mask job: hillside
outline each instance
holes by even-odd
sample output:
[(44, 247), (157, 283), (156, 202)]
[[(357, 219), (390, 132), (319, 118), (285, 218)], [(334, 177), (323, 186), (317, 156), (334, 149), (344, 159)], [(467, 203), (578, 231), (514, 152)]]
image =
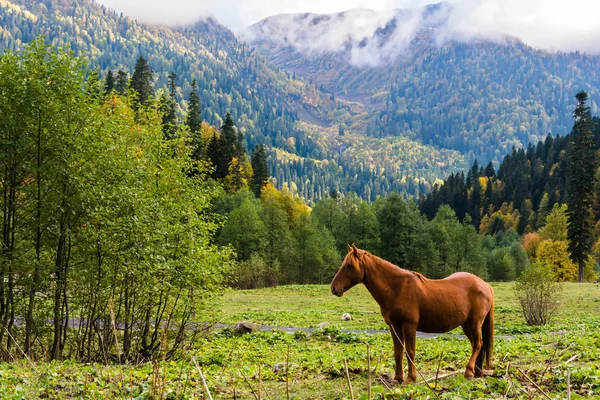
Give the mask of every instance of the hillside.
[[(131, 72), (137, 58), (142, 54), (155, 72), (156, 88), (166, 87), (168, 73), (175, 71), (179, 86), (177, 99), (184, 112), (192, 78), (198, 79), (204, 121), (219, 127), (226, 112), (230, 112), (239, 129), (244, 133), (246, 146), (249, 150), (256, 144), (266, 144), (272, 156), (285, 153), (305, 159), (318, 167), (313, 180), (287, 172), (291, 168), (282, 168), (290, 158), (276, 159), (271, 156), (270, 169), (280, 188), (285, 181), (304, 189), (299, 193), (310, 201), (318, 200), (319, 193), (329, 193), (334, 187), (341, 191), (355, 190), (360, 193), (384, 194), (393, 190), (412, 195), (420, 194), (404, 182), (422, 181), (428, 191), (432, 183), (453, 171), (467, 166), (466, 160), (457, 152), (442, 152), (438, 164), (412, 168), (413, 155), (435, 153), (437, 149), (406, 138), (397, 139), (403, 150), (390, 153), (383, 147), (364, 136), (367, 119), (366, 109), (362, 104), (339, 99), (318, 87), (270, 65), (262, 56), (236, 38), (230, 30), (209, 18), (187, 27), (174, 29), (143, 24), (107, 9), (90, 0), (0, 0), (0, 48), (15, 50), (42, 33), (52, 43), (61, 46), (69, 45), (75, 52), (88, 58), (92, 67), (99, 67), (101, 76), (111, 69)], [(357, 178), (353, 168), (360, 163), (366, 165), (364, 174)], [(340, 124), (351, 126), (341, 138), (338, 129)], [(336, 160), (336, 169), (322, 168), (332, 160)], [(369, 154), (370, 160), (360, 159), (366, 150)], [(338, 157), (346, 149), (352, 150), (347, 156)], [(385, 182), (377, 187), (369, 187), (376, 181)], [(327, 175), (327, 180), (318, 179), (319, 175)], [(386, 170), (383, 177), (376, 176)]]
[(341, 98), (360, 102), (370, 110), (370, 117), (365, 133), (372, 137), (401, 136), (419, 140), (423, 143), (457, 151), (473, 160), (500, 162), (513, 146), (521, 147), (545, 138), (548, 133), (567, 134), (573, 125), (571, 112), (575, 105), (573, 95), (582, 88), (590, 92), (592, 112), (597, 113), (600, 90), (600, 56), (577, 53), (551, 53), (533, 49), (515, 38), (507, 37), (494, 41), (483, 38), (461, 37), (446, 24), (453, 10), (448, 4), (441, 3), (420, 9), (398, 10), (391, 12), (376, 12), (369, 10), (355, 10), (331, 15), (301, 14), (278, 15), (264, 20), (248, 28), (242, 36), (273, 64), (308, 80)]

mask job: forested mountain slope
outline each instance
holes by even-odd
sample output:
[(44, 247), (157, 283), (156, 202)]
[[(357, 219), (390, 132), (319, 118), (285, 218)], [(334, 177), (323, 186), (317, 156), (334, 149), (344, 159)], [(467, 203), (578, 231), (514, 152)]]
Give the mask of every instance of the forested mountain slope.
[(577, 53), (552, 53), (533, 49), (512, 36), (491, 42), (483, 37), (467, 38), (454, 35), (445, 24), (453, 11), (450, 5), (441, 3), (418, 10), (396, 10), (392, 12), (376, 12), (369, 10), (356, 10), (330, 15), (304, 14), (281, 15), (268, 18), (247, 29), (243, 36), (267, 59), (286, 70), (308, 79), (339, 97), (360, 102), (369, 108), (371, 117), (364, 133), (372, 137), (403, 136), (419, 140), (425, 144), (456, 150), (472, 159), (500, 162), (513, 146), (521, 147), (544, 139), (548, 133), (567, 134), (572, 126), (571, 110), (574, 106), (573, 94), (583, 89), (590, 93), (592, 112), (597, 113), (600, 90), (600, 56)]
[[(279, 188), (285, 183), (296, 185), (307, 200), (316, 200), (333, 188), (343, 191), (354, 190), (369, 200), (393, 190), (414, 196), (430, 189), (431, 183), (453, 171), (467, 166), (465, 158), (456, 151), (441, 151), (408, 138), (394, 138), (383, 144), (365, 137), (366, 115), (364, 105), (339, 99), (332, 94), (272, 66), (260, 55), (236, 38), (230, 30), (209, 18), (187, 27), (174, 29), (143, 24), (107, 9), (90, 0), (0, 0), (0, 48), (15, 50), (42, 33), (47, 41), (60, 46), (69, 45), (75, 52), (89, 58), (92, 67), (99, 67), (101, 78), (109, 69), (131, 72), (137, 58), (142, 54), (155, 72), (156, 88), (165, 87), (170, 71), (178, 75), (177, 101), (184, 112), (192, 78), (197, 79), (204, 120), (216, 126), (221, 126), (226, 112), (230, 112), (236, 124), (244, 135), (246, 148), (250, 149), (256, 144), (265, 144), (271, 149), (270, 168)], [(293, 171), (292, 160), (306, 160), (314, 171), (314, 177), (309, 180)], [(412, 167), (415, 157), (420, 161), (433, 157), (436, 161)], [(348, 127), (342, 136), (339, 131), (340, 126)]]

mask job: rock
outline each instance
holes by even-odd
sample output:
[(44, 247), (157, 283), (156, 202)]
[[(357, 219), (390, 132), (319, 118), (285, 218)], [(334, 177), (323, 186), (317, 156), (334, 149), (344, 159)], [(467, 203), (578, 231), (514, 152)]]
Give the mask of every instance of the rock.
[(352, 316), (348, 313), (344, 313), (341, 318), (342, 321), (351, 321), (353, 319)]
[[(273, 366), (272, 371), (275, 373), (284, 373), (286, 370), (286, 363), (284, 362), (280, 362), (282, 363), (277, 363)], [(288, 370), (297, 367), (297, 365), (292, 363), (289, 363)]]
[(324, 322), (320, 323), (319, 322), (318, 327), (324, 328), (330, 326), (330, 323), (326, 321)]
[(259, 330), (259, 326), (257, 324), (249, 322), (243, 321), (245, 322), (239, 322), (235, 325), (234, 330), (236, 333), (241, 335), (243, 334), (254, 333), (258, 331)]

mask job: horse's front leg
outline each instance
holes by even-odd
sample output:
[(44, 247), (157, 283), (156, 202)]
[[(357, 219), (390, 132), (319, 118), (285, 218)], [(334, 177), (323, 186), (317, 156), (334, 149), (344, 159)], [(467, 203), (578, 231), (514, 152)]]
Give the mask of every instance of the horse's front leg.
[(394, 379), (399, 383), (403, 383), (404, 381), (403, 363), (404, 349), (404, 341), (403, 336), (402, 329), (400, 325), (394, 325), (390, 324), (390, 330), (393, 341), (394, 347), (395, 368), (395, 372)]
[(417, 379), (415, 360), (416, 350), (416, 325), (404, 324), (402, 327), (404, 344), (406, 348), (407, 361), (408, 365), (408, 377), (406, 381), (407, 383), (410, 382), (415, 383)]

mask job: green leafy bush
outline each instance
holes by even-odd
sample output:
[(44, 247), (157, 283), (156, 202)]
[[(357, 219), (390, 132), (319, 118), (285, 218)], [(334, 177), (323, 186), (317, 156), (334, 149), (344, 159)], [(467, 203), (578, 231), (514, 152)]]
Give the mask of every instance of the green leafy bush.
[(558, 309), (560, 295), (563, 288), (562, 284), (556, 281), (556, 277), (552, 271), (552, 266), (544, 262), (538, 261), (525, 268), (524, 272), (519, 277), (515, 285), (515, 291), (521, 307), (523, 315), (527, 324), (531, 326), (539, 326), (547, 324), (550, 319), (555, 315)]

